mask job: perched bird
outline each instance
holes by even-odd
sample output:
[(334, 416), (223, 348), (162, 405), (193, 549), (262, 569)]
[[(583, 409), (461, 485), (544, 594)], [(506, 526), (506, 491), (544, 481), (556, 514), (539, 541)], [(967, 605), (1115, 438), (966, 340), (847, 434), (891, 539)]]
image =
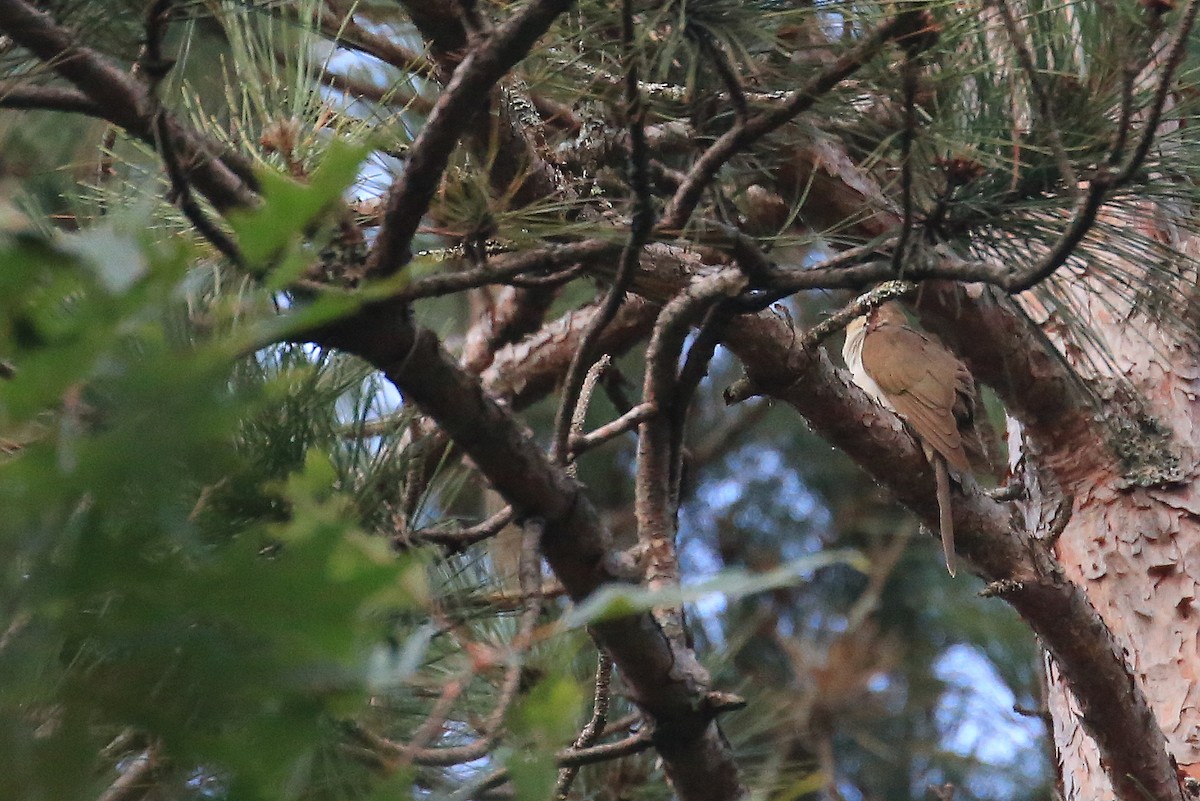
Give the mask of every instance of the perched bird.
[(843, 356), (855, 383), (884, 406), (899, 415), (913, 430), (935, 472), (941, 537), (947, 568), (952, 577), (956, 572), (948, 465), (965, 477), (973, 471), (966, 447), (981, 450), (972, 428), (975, 392), (972, 376), (963, 363), (940, 342), (913, 327), (897, 304), (888, 302), (852, 322), (847, 328)]

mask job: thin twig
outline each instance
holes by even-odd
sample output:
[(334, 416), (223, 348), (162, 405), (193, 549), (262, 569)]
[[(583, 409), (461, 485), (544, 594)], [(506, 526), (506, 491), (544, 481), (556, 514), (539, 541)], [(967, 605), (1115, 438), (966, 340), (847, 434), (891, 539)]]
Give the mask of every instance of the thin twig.
[(504, 283), (520, 275), (568, 268), (577, 263), (585, 263), (614, 254), (620, 246), (608, 240), (592, 239), (576, 243), (549, 246), (538, 250), (491, 257), (486, 266), (450, 273), (431, 275), (403, 285), (390, 296), (398, 299), (409, 300), (439, 296), (490, 284)]
[(741, 305), (742, 311), (753, 311), (765, 308), (783, 298), (805, 289), (824, 288), (845, 288), (856, 289), (870, 283), (894, 277), (888, 250), (898, 240), (894, 237), (844, 250), (819, 263), (803, 269), (774, 270), (764, 279), (755, 283), (763, 290), (758, 296)]
[[(575, 276), (575, 265), (585, 265), (618, 253), (619, 244), (604, 239), (589, 239), (580, 242), (550, 246), (532, 251), (505, 254), (489, 258), (486, 264), (468, 269), (430, 275), (414, 280), (401, 279), (382, 282), (366, 290), (373, 300), (390, 299), (408, 301), (440, 296), (488, 285), (514, 283), (523, 280), (538, 282), (544, 280), (549, 284), (568, 279), (567, 275)], [(348, 290), (314, 281), (301, 279), (294, 284), (298, 288), (316, 294), (347, 294)], [(363, 289), (354, 292), (356, 297), (362, 297)], [(547, 271), (550, 275), (536, 276)]]
[(600, 735), (601, 740), (605, 739), (617, 733), (627, 733), (636, 726), (641, 727), (646, 725), (646, 720), (644, 715), (640, 712), (635, 711), (628, 713), (617, 719), (608, 723), (603, 729)]
[[(528, 596), (518, 593), (493, 592), (483, 595), (473, 595), (468, 602), (473, 606), (485, 607), (494, 612), (509, 612), (524, 609), (530, 600)], [(540, 592), (543, 599), (552, 599), (566, 596), (566, 589), (559, 583), (552, 583), (548, 580), (544, 582)]]
[(397, 84), (384, 88), (365, 82), (344, 74), (323, 70), (318, 80), (331, 88), (342, 92), (356, 99), (420, 113), (427, 113), (433, 108), (433, 102), (406, 87), (402, 87)]
[[(687, 335), (696, 319), (712, 305), (741, 291), (748, 281), (740, 271), (729, 269), (698, 280), (668, 304), (660, 314), (647, 348), (643, 392), (643, 402), (653, 404), (661, 411), (639, 425), (635, 486), (635, 511), (639, 541), (646, 554), (646, 584), (652, 590), (678, 584), (678, 564), (674, 546), (676, 493), (673, 479), (677, 475), (676, 460), (672, 447), (675, 415), (683, 416), (684, 410), (670, 410), (677, 387), (676, 366)], [(655, 614), (669, 639), (682, 648), (685, 642), (682, 617), (678, 610), (664, 610)]]
[[(433, 76), (437, 69), (421, 54), (397, 43), (393, 38), (375, 33), (360, 25), (353, 19), (352, 13), (345, 13), (341, 19), (329, 9), (322, 7), (318, 12), (316, 22), (321, 32), (336, 42), (339, 46), (365, 54), (404, 72)], [(288, 16), (306, 23), (296, 5), (290, 4), (277, 7)]]
[(488, 95), (494, 85), (519, 61), (524, 57), (554, 20), (572, 4), (572, 0), (531, 0), (486, 40), (471, 50), (455, 70), (446, 89), (439, 98), (410, 150), (406, 169), (389, 189), (384, 217), (373, 249), (368, 259), (368, 273), (378, 276), (390, 275), (403, 268), (410, 259), (410, 246), (422, 218), (437, 192), (441, 177), (458, 142), (478, 110), (479, 99)]
[(702, 48), (709, 57), (712, 64), (725, 86), (738, 123), (744, 123), (749, 115), (749, 108), (745, 92), (737, 74), (725, 51), (712, 41), (711, 37), (702, 33), (699, 40)]
[[(643, 730), (618, 741), (582, 749), (566, 749), (556, 753), (556, 763), (562, 768), (576, 768), (587, 765), (599, 763), (637, 754), (650, 749), (653, 745), (652, 735), (649, 730)], [(454, 798), (469, 799), (486, 790), (500, 786), (509, 779), (508, 769), (498, 769)]]
[(448, 718), (455, 704), (466, 688), (471, 678), (471, 673), (452, 679), (444, 684), (440, 693), (425, 719), (413, 733), (405, 747), (404, 752), (393, 765), (393, 769), (409, 763), (407, 761), (417, 754), (424, 752), (428, 745), (441, 736)]
[[(573, 749), (576, 753), (592, 746), (600, 739), (607, 721), (610, 699), (610, 690), (613, 666), (611, 658), (601, 651), (598, 656), (594, 685), (593, 714), (573, 744)], [(562, 767), (559, 773), (554, 792), (555, 799), (566, 799), (579, 769), (578, 764)]]
[(644, 126), (646, 109), (639, 93), (637, 54), (634, 47), (634, 20), (630, 0), (624, 0), (622, 8), (622, 41), (625, 66), (625, 109), (629, 135), (629, 182), (634, 194), (632, 218), (628, 238), (623, 249), (615, 278), (596, 315), (581, 341), (564, 378), (562, 395), (556, 416), (550, 458), (559, 463), (565, 463), (569, 455), (570, 424), (585, 375), (591, 364), (595, 345), (619, 309), (640, 257), (641, 252), (654, 227), (654, 213), (651, 196), (648, 163), (649, 158)]
[(397, 535), (394, 540), (398, 545), (405, 546), (414, 543), (429, 543), (443, 546), (453, 552), (459, 552), (472, 545), (495, 536), (514, 519), (515, 514), (512, 506), (507, 506), (485, 520), (473, 526), (448, 529), (423, 529), (410, 533)]
[(843, 329), (853, 320), (888, 301), (916, 291), (917, 285), (910, 282), (897, 280), (887, 282), (876, 287), (869, 292), (859, 297), (804, 333), (800, 341), (801, 347), (808, 351), (815, 348), (831, 335)]
[[(1154, 48), (1147, 46), (1145, 54), (1136, 56), (1132, 46), (1122, 69), (1120, 114), (1117, 126), (1117, 136), (1112, 146), (1108, 161), (1112, 164), (1118, 164), (1124, 157), (1135, 109), (1135, 87), (1137, 78), (1153, 59)], [(1161, 30), (1161, 14), (1154, 9), (1148, 6), (1147, 13), (1151, 15), (1150, 30), (1150, 44)]]
[(1149, 114), (1143, 127), (1142, 134), (1133, 153), (1115, 178), (1117, 185), (1125, 183), (1142, 165), (1155, 138), (1165, 105), (1176, 73), (1187, 51), (1190, 35), (1200, 6), (1196, 0), (1190, 0), (1184, 12), (1183, 17), (1168, 50), (1166, 61), (1151, 104)]
[(688, 411), (695, 393), (704, 377), (727, 325), (734, 315), (733, 303), (725, 302), (716, 303), (708, 309), (692, 342), (676, 381), (669, 407), (671, 429), (670, 452), (671, 465), (670, 480), (672, 504), (677, 507), (680, 502), (681, 483), (683, 474), (685, 454), (683, 443)]
[(584, 268), (584, 264), (575, 264), (565, 269), (542, 276), (532, 276), (518, 275), (508, 279), (505, 283), (512, 286), (525, 289), (557, 287), (570, 281), (582, 274)]
[(500, 737), (506, 715), (519, 690), (524, 655), (532, 641), (535, 625), (542, 606), (541, 574), (539, 544), (543, 531), (543, 523), (537, 519), (529, 519), (523, 526), (521, 562), (519, 571), (522, 597), (526, 599), (526, 607), (521, 616), (516, 634), (509, 649), (508, 663), (498, 691), (496, 703), (484, 724), (479, 739), (466, 745), (440, 748), (426, 747), (439, 733), (452, 705), (465, 685), (463, 680), (454, 692), (447, 688), (432, 712), (409, 743), (400, 744), (357, 725), (352, 726), (351, 733), (378, 757), (383, 768), (392, 771), (409, 764), (428, 766), (451, 766), (474, 761), (487, 755)]
[(160, 84), (175, 64), (174, 60), (167, 58), (163, 50), (163, 41), (169, 26), (173, 0), (153, 0), (147, 9), (144, 21), (145, 38), (142, 51), (135, 66), (138, 75), (144, 79), (156, 136), (155, 143), (171, 185), (171, 195), (184, 215), (202, 238), (211, 244), (235, 266), (243, 266), (241, 253), (234, 241), (208, 217), (197, 201), (176, 152), (159, 95)]
[(708, 148), (687, 172), (686, 178), (673, 197), (659, 224), (659, 228), (665, 232), (680, 232), (691, 216), (702, 196), (721, 168), (735, 155), (812, 107), (821, 98), (877, 55), (887, 43), (910, 32), (912, 23), (908, 15), (901, 14), (885, 23), (867, 36), (857, 45), (804, 87), (794, 92), (776, 109), (750, 117), (743, 123), (736, 124)]
[(53, 17), (25, 0), (0, 0), (0, 29), (87, 96), (110, 122), (123, 128), (131, 135), (157, 147), (163, 131), (168, 133), (179, 164), (186, 165), (187, 178), (219, 210), (252, 206), (256, 202), (255, 183), (245, 160), (216, 146), (199, 133), (184, 126), (164, 111), (156, 117), (147, 111), (154, 106), (141, 83), (94, 50), (79, 44), (74, 34), (56, 22)]
[[(605, 353), (589, 368), (580, 389), (578, 401), (571, 416), (570, 437), (575, 438), (580, 436), (583, 428), (594, 391), (603, 374), (612, 364), (611, 358)], [(567, 474), (574, 478), (578, 476), (578, 466), (572, 458), (565, 466)]]
[(1100, 208), (1111, 191), (1128, 182), (1142, 165), (1155, 138), (1163, 110), (1176, 71), (1185, 53), (1190, 33), (1200, 6), (1197, 0), (1190, 0), (1170, 47), (1140, 139), (1124, 165), (1114, 171), (1108, 167), (1101, 168), (1091, 179), (1088, 190), (1077, 205), (1072, 217), (1060, 238), (1042, 260), (1028, 269), (1011, 275), (998, 284), (1013, 294), (1029, 289), (1052, 274), (1068, 260), (1078, 245), (1092, 228)]
[(571, 436), (571, 454), (578, 454), (594, 448), (636, 428), (640, 423), (656, 413), (656, 408), (653, 404), (642, 403), (633, 407), (619, 417), (601, 426), (586, 434)]

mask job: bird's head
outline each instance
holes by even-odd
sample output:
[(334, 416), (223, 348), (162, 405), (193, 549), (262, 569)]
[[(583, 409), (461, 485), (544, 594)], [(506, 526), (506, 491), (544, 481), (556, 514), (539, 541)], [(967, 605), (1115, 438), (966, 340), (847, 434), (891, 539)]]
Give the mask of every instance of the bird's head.
[(871, 310), (865, 318), (858, 318), (863, 319), (868, 331), (874, 331), (886, 325), (906, 325), (908, 321), (899, 304), (893, 301), (889, 301)]

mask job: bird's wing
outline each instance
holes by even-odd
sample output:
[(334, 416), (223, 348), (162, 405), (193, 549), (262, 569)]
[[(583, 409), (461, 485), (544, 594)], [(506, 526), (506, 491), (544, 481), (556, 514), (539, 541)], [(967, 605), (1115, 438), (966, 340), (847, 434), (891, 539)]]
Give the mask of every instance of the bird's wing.
[[(924, 335), (906, 326), (886, 324), (869, 333), (863, 344), (862, 361), (868, 372), (900, 415), (929, 447), (944, 457), (949, 464), (968, 474), (971, 470), (953, 410), (957, 401), (958, 379), (961, 366), (957, 359), (942, 346)], [(951, 377), (948, 382), (938, 376)]]

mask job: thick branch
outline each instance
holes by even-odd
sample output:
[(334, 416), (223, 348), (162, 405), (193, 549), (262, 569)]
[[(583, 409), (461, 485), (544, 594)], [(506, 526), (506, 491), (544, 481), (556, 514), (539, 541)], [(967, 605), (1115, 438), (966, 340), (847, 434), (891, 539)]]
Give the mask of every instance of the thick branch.
[[(676, 462), (680, 455), (673, 441), (674, 417), (686, 415), (686, 409), (674, 405), (677, 383), (677, 367), (683, 346), (692, 326), (706, 310), (721, 299), (735, 294), (745, 286), (746, 279), (740, 272), (729, 270), (699, 280), (670, 302), (659, 315), (646, 354), (643, 401), (654, 406), (659, 412), (639, 425), (635, 490), (635, 508), (639, 542), (645, 550), (647, 585), (650, 589), (658, 589), (679, 583), (678, 563), (674, 545), (677, 495), (675, 481), (679, 471)], [(668, 633), (683, 642), (684, 631), (678, 610), (664, 610), (658, 616)]]
[(26, 86), (5, 84), (0, 86), (0, 108), (6, 108), (26, 110), (47, 110), (71, 112), (104, 119), (105, 115), (99, 107), (83, 93), (66, 87), (44, 86)]
[[(50, 16), (24, 0), (0, 0), (0, 29), (80, 90), (110, 122), (123, 128), (131, 135), (154, 146), (156, 131), (152, 103), (144, 86), (91, 49), (77, 44), (73, 35)], [(172, 147), (188, 181), (220, 210), (254, 205), (255, 197), (249, 184), (206, 145), (202, 137), (186, 128), (165, 111), (161, 128), (169, 135)]]
[[(598, 307), (594, 305), (574, 311), (546, 325), (536, 334), (517, 344), (501, 349), (492, 365), (482, 373), (481, 377), (490, 394), (503, 399), (516, 409), (520, 409), (552, 392), (562, 380), (573, 355), (598, 312)], [(619, 355), (647, 336), (651, 332), (657, 309), (654, 304), (632, 295), (622, 306), (605, 330), (597, 345), (597, 352)]]
[[(1065, 578), (1043, 545), (1015, 527), (1006, 508), (972, 488), (954, 496), (954, 524), (958, 549), (993, 586), (994, 592), (1014, 607), (1057, 661), (1079, 705), (1083, 725), (1096, 742), (1121, 801), (1179, 801), (1181, 794), (1166, 742), (1146, 698), (1125, 663), (1122, 649), (1081, 589)], [(751, 377), (765, 392), (794, 406), (821, 436), (847, 453), (935, 530), (938, 511), (933, 489), (933, 475), (920, 447), (895, 416), (883, 410), (835, 370), (821, 351), (802, 351), (787, 324), (769, 314), (743, 318), (731, 328), (726, 343), (743, 360)]]
[(463, 52), (468, 48), (468, 35), (460, 16), (462, 5), (456, 0), (398, 0), (424, 40), (428, 43), (430, 50), (438, 62), (438, 66), (448, 72), (455, 59), (461, 59)]
[[(386, 304), (367, 307), (353, 318), (314, 337), (318, 343), (356, 353), (380, 369), (401, 391), (451, 436), (520, 515), (544, 519), (543, 553), (571, 597), (579, 601), (607, 583), (623, 580), (613, 558), (611, 537), (579, 485), (548, 460), (543, 451), (511, 414), (485, 394), (477, 380), (463, 372), (441, 348), (434, 334), (415, 328), (402, 307)], [(647, 613), (594, 625), (593, 633), (615, 661), (635, 701), (655, 723), (655, 743), (680, 799), (740, 799), (742, 790), (731, 751), (717, 730), (707, 698), (703, 672), (692, 653), (675, 649), (651, 616)]]
[[(564, 192), (560, 173), (548, 163), (537, 143), (542, 141), (541, 121), (519, 81), (511, 81), (499, 91), (490, 91), (476, 100), (473, 117), (462, 127), (467, 148), (486, 169), (492, 192), (511, 206), (525, 206)], [(487, 25), (477, 9), (456, 0), (404, 0), (403, 5), (429, 47), (440, 75), (451, 76), (470, 46), (478, 50)], [(554, 286), (518, 286), (503, 293), (482, 325), (476, 325), (467, 335), (475, 344), (465, 356), (465, 364), (486, 366), (496, 348), (536, 331), (556, 295)]]
[(471, 51), (455, 71), (446, 89), (440, 97), (411, 149), (405, 171), (389, 191), (384, 219), (368, 263), (369, 271), (378, 275), (387, 275), (403, 267), (410, 259), (410, 243), (435, 193), (450, 156), (471, 119), (478, 111), (479, 102), (508, 71), (525, 56), (536, 41), (571, 4), (571, 0), (532, 0), (481, 46)]

